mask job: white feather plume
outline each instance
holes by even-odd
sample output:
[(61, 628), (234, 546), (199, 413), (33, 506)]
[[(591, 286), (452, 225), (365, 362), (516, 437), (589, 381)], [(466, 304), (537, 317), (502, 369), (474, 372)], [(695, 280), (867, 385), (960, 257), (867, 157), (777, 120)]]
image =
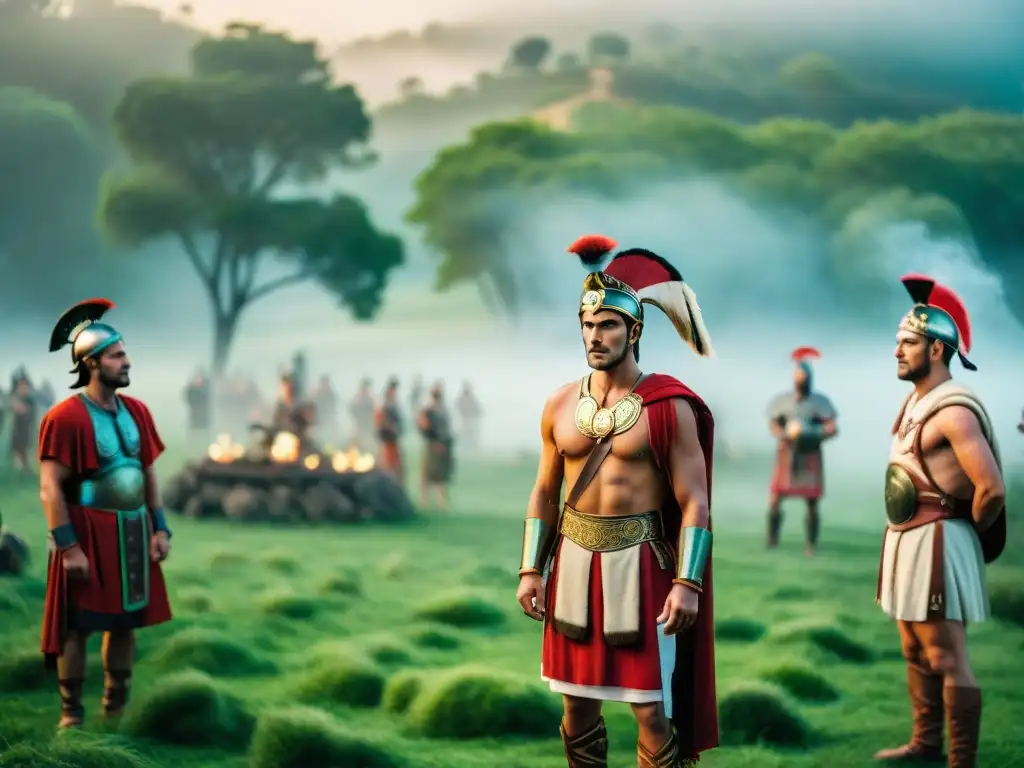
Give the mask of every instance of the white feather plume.
[(638, 292), (641, 302), (656, 306), (668, 316), (679, 334), (696, 353), (705, 357), (714, 357), (711, 339), (704, 322), (695, 294), (684, 281), (669, 281), (649, 286)]

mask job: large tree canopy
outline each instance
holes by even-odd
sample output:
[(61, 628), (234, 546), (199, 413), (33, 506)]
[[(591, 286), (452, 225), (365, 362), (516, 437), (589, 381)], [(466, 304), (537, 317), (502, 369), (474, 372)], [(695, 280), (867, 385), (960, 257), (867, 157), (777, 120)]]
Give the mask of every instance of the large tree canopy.
[(342, 195), (330, 201), (309, 197), (285, 197), (281, 186), (288, 181), (321, 179), (332, 167), (361, 167), (373, 158), (365, 148), (371, 125), (354, 87), (333, 85), (327, 63), (318, 57), (315, 44), (245, 25), (233, 25), (223, 37), (204, 39), (193, 48), (191, 76), (147, 78), (130, 85), (115, 111), (114, 122), (122, 146), (136, 166), (131, 172), (107, 177), (100, 212), (101, 224), (114, 240), (129, 247), (169, 236), (177, 239), (200, 280), (212, 307), (214, 322), (213, 370), (222, 373), (242, 312), (255, 301), (289, 285), (316, 279), (359, 319), (370, 319), (379, 307), (389, 273), (403, 262), (401, 241), (377, 231), (362, 203)]
[(963, 238), (1004, 282), (1012, 311), (1024, 323), (1024, 298), (1016, 288), (1024, 274), (1024, 122), (1019, 116), (961, 111), (911, 123), (863, 122), (843, 130), (799, 119), (774, 119), (746, 127), (702, 112), (669, 108), (636, 108), (599, 104), (586, 107), (574, 133), (559, 133), (528, 121), (486, 126), (475, 131), (467, 143), (443, 150), (417, 181), (418, 199), (408, 218), (423, 227), (427, 242), (439, 252), (438, 286), (443, 289), (461, 281), (476, 280), (501, 293), (507, 306), (515, 308), (514, 283), (501, 278), (508, 272), (508, 256), (501, 251), (509, 197), (526, 193), (535, 201), (545, 194), (576, 190), (606, 197), (633, 193), (635, 181), (679, 180), (697, 174), (718, 176), (757, 203), (797, 211), (832, 235), (826, 257), (833, 275), (861, 281), (872, 281), (872, 271), (847, 264), (867, 236), (886, 223), (918, 220), (939, 236)]

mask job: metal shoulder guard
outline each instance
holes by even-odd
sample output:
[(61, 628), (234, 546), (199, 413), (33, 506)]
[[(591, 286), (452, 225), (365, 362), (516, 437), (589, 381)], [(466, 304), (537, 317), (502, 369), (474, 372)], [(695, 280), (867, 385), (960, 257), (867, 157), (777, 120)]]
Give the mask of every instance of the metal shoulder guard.
[(556, 528), (540, 518), (530, 517), (525, 519), (521, 562), (518, 575), (536, 574), (541, 575), (553, 551), (557, 536)]
[(676, 581), (692, 584), (701, 588), (705, 568), (712, 549), (712, 533), (708, 529), (699, 527), (682, 527), (678, 544), (678, 557), (676, 565)]

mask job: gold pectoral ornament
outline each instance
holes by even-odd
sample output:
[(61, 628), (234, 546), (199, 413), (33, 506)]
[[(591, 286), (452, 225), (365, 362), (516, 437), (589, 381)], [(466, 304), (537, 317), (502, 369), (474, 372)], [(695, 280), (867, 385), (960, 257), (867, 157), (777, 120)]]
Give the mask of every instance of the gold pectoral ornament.
[(610, 408), (601, 407), (590, 393), (590, 376), (582, 378), (578, 404), (575, 413), (575, 421), (578, 431), (586, 437), (599, 440), (626, 432), (636, 424), (642, 412), (643, 398), (633, 391), (643, 376), (639, 377), (627, 395)]

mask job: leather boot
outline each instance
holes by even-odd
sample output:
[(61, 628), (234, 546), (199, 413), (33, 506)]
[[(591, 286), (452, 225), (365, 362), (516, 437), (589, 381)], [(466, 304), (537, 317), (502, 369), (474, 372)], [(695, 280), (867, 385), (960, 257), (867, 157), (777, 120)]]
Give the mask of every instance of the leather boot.
[(560, 729), (569, 768), (607, 768), (608, 738), (604, 720), (602, 716), (590, 729), (579, 735), (571, 737), (567, 734), (563, 720)]
[(913, 724), (910, 742), (897, 748), (883, 750), (875, 754), (875, 759), (884, 760), (934, 762), (942, 759), (942, 737), (944, 721), (943, 696), (943, 677), (924, 667), (908, 662), (907, 669), (907, 683), (912, 710)]
[(688, 758), (681, 758), (678, 739), (674, 731), (669, 738), (656, 753), (651, 753), (642, 743), (638, 742), (638, 768), (693, 768), (698, 764), (696, 760)]
[(105, 687), (102, 705), (104, 717), (115, 717), (121, 715), (128, 702), (130, 693), (131, 675), (131, 670), (105, 670)]
[(58, 684), (61, 700), (61, 718), (57, 727), (61, 729), (76, 728), (81, 728), (84, 717), (84, 708), (82, 704), (82, 694), (84, 682), (82, 678), (68, 678), (59, 680)]
[(958, 687), (944, 687), (943, 696), (947, 713), (949, 741), (948, 768), (974, 768), (976, 763), (980, 731), (982, 704), (981, 692), (978, 688)]
[(768, 520), (767, 543), (767, 548), (775, 548), (778, 544), (782, 521), (781, 509), (776, 508), (769, 509)]

